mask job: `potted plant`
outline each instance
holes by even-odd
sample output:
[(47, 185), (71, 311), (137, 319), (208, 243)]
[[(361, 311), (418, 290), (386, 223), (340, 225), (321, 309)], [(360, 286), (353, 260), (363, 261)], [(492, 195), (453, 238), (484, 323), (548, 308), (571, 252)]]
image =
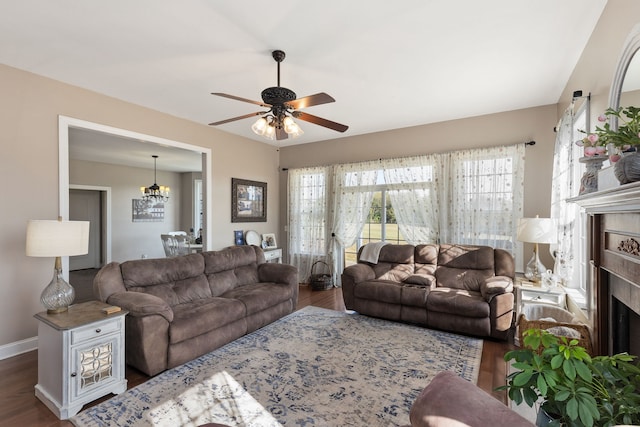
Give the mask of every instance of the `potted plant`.
[[(517, 404), (524, 402), (531, 407), (539, 401), (541, 404), (537, 425), (577, 427), (609, 426), (640, 423), (640, 369), (635, 361), (636, 357), (623, 353), (612, 356), (591, 357), (583, 347), (579, 346), (577, 340), (559, 337), (540, 329), (531, 329), (524, 332), (524, 348), (510, 351), (504, 356), (507, 362), (513, 360), (515, 371), (507, 376), (507, 384), (497, 390), (508, 390), (508, 397)], [(552, 421), (547, 424), (541, 423), (541, 415), (547, 414)]]
[[(609, 158), (613, 164), (615, 162), (614, 173), (622, 185), (623, 184), (640, 180), (640, 155), (637, 153), (640, 146), (640, 108), (632, 106), (615, 109), (610, 108), (598, 117), (598, 121), (606, 123), (601, 127), (596, 127), (595, 131), (576, 143), (585, 145), (585, 152), (587, 143), (594, 145), (611, 147), (613, 151), (610, 150)], [(616, 130), (612, 130), (609, 119), (613, 117), (617, 117), (618, 125)], [(630, 155), (622, 156), (627, 153), (631, 153)]]

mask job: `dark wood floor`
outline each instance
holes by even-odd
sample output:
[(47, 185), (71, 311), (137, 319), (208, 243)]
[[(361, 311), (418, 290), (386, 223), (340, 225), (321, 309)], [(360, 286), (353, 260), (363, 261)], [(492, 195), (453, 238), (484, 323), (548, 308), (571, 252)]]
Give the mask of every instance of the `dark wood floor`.
[[(0, 427), (19, 426), (72, 426), (71, 422), (58, 420), (54, 414), (34, 396), (34, 387), (37, 382), (37, 351), (32, 351), (24, 354), (0, 361)], [(510, 344), (485, 340), (478, 382), (479, 387), (491, 394), (502, 402), (506, 402), (505, 393), (492, 391), (497, 387), (504, 384), (506, 365), (503, 359), (503, 354), (511, 348)], [(301, 285), (297, 310), (309, 305), (342, 311), (345, 309), (340, 288), (324, 291), (313, 291), (307, 286)], [(129, 388), (134, 387), (146, 381), (149, 377), (134, 369), (128, 367), (126, 373)], [(87, 406), (109, 399), (110, 395)]]

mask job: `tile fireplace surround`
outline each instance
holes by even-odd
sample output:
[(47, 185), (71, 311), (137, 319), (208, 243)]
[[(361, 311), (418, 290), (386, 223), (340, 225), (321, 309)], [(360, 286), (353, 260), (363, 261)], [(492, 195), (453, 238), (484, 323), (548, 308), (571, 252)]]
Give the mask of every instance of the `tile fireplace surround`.
[(599, 354), (612, 354), (625, 351), (640, 356), (640, 181), (597, 192), (570, 199), (584, 208), (587, 214), (587, 230), (588, 292), (589, 319), (593, 326), (595, 352)]

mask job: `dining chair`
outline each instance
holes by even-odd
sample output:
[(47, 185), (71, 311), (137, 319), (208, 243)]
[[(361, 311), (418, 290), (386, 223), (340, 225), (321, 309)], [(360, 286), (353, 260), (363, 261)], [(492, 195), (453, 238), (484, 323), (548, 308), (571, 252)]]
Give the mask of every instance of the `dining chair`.
[(190, 243), (187, 235), (177, 234), (178, 235), (165, 234), (161, 234), (161, 238), (166, 257), (174, 257), (191, 253)]

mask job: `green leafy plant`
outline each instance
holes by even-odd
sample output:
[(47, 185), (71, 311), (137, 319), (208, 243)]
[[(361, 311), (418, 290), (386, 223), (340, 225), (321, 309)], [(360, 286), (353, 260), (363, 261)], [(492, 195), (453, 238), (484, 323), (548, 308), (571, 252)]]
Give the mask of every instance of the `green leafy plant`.
[[(596, 127), (595, 132), (588, 135), (585, 139), (603, 146), (611, 144), (623, 151), (640, 144), (640, 108), (631, 106), (627, 107), (621, 107), (617, 109), (608, 108), (604, 113), (598, 117), (598, 121), (606, 123), (601, 127)], [(613, 116), (618, 118), (618, 127), (616, 131), (612, 130), (608, 119)]]
[(541, 406), (554, 420), (549, 426), (588, 427), (640, 423), (640, 369), (632, 356), (625, 353), (609, 356), (591, 357), (583, 347), (579, 346), (577, 340), (558, 337), (539, 329), (531, 329), (524, 332), (524, 347), (507, 353), (504, 357), (506, 361), (514, 360), (513, 367), (517, 370), (507, 376), (507, 385), (498, 388), (498, 390), (508, 390), (508, 397), (517, 404), (524, 402), (531, 407), (538, 401), (542, 402)]

